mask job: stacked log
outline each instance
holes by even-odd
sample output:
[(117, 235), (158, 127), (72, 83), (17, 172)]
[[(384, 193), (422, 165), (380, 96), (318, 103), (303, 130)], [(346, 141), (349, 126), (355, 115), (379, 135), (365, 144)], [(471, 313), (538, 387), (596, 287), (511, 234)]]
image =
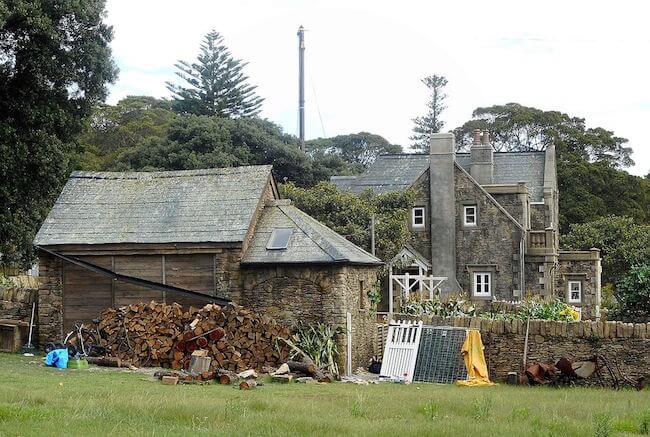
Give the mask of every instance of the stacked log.
[(152, 301), (148, 304), (134, 304), (117, 309), (108, 309), (103, 312), (98, 327), (101, 338), (101, 345), (106, 348), (108, 356), (113, 356), (137, 366), (150, 366), (188, 370), (192, 353), (198, 349), (206, 350), (206, 356), (212, 357), (210, 370), (224, 369), (237, 372), (249, 369), (261, 369), (265, 367), (276, 367), (287, 360), (289, 351), (285, 342), (277, 340), (290, 338), (290, 329), (265, 316), (260, 316), (238, 305), (230, 304), (224, 307), (211, 303), (201, 308), (190, 307), (186, 310), (176, 303), (169, 305)]

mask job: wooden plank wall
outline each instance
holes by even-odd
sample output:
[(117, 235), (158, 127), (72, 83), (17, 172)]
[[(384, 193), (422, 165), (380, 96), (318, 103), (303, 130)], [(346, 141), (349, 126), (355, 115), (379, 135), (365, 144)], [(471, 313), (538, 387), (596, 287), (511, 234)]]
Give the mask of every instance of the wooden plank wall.
[[(113, 307), (115, 308), (134, 303), (155, 301), (177, 302), (184, 306), (201, 305), (205, 303), (188, 297), (166, 295), (171, 294), (112, 279), (70, 263), (64, 263), (63, 283), (64, 287), (64, 333), (74, 329), (74, 322), (78, 320), (87, 321), (97, 318), (103, 309)], [(199, 254), (167, 255), (114, 255), (78, 256), (80, 259), (122, 274), (166, 284), (214, 296), (216, 288), (215, 263), (215, 255), (207, 253)]]
[[(64, 327), (64, 333), (73, 330), (75, 320), (88, 321), (97, 318), (102, 310), (113, 305), (112, 290), (113, 280), (106, 276), (93, 272), (71, 263), (64, 263), (63, 281)], [(111, 268), (111, 257), (99, 256), (85, 256), (83, 260), (105, 268)]]
[[(163, 283), (162, 256), (131, 255), (129, 256), (113, 256), (114, 267), (113, 271), (122, 274), (142, 279)], [(114, 288), (114, 306), (118, 307), (131, 304), (143, 302), (148, 302), (152, 300), (162, 301), (164, 297), (162, 292), (158, 290), (151, 290), (137, 285), (119, 281), (115, 281)]]

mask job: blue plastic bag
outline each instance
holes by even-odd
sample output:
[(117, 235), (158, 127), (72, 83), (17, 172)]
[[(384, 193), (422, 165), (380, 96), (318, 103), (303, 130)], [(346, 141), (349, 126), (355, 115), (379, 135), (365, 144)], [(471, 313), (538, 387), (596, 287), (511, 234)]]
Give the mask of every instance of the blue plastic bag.
[(67, 368), (69, 357), (67, 349), (55, 349), (50, 352), (46, 355), (45, 362), (46, 366), (51, 366), (59, 368)]

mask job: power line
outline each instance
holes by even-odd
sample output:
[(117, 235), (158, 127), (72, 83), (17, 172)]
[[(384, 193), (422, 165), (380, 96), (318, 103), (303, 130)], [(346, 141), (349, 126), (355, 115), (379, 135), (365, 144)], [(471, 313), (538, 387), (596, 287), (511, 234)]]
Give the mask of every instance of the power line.
[(318, 102), (315, 86), (315, 83), (310, 73), (309, 72), (309, 77), (312, 88), (312, 89), (314, 96), (314, 100), (320, 121), (321, 126), (323, 135), (323, 137), (327, 137), (326, 133), (325, 132), (323, 120), (322, 116)]

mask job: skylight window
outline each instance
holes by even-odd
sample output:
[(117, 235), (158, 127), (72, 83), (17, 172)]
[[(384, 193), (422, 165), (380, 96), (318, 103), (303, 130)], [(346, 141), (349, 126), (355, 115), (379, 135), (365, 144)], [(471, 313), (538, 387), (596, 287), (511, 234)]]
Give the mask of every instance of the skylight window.
[(273, 250), (286, 249), (293, 231), (293, 229), (289, 228), (277, 228), (273, 230), (273, 231), (268, 241), (266, 249)]

